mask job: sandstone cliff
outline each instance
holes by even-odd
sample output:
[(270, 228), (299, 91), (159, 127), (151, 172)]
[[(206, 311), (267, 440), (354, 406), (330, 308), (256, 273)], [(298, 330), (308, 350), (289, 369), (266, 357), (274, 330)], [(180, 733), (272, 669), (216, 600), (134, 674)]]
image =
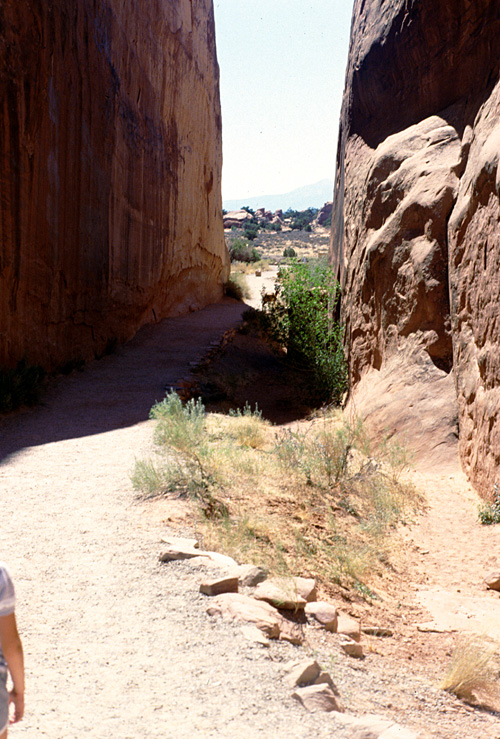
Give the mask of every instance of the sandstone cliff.
[(51, 369), (72, 359), (87, 359), (102, 352), (109, 340), (130, 338), (141, 324), (204, 306), (220, 298), (229, 265), (223, 234), (220, 188), (221, 168), (221, 123), (212, 0), (178, 0), (142, 3), (137, 0), (52, 0), (3, 0), (0, 10), (0, 365), (11, 365), (22, 357)]
[(485, 0), (356, 0), (341, 120), (331, 252), (344, 289), (342, 308), (350, 351), (350, 368), (354, 389), (352, 402), (381, 426), (403, 430), (418, 453), (443, 455), (458, 432), (461, 458), (474, 483), (487, 495), (499, 479), (500, 449), (500, 247), (499, 243), (500, 153), (500, 4)]

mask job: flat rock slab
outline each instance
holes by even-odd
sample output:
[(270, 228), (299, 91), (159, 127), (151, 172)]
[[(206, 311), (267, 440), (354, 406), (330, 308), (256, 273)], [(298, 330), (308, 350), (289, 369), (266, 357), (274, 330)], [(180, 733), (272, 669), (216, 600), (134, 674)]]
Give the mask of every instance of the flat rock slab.
[(297, 700), (310, 712), (330, 712), (334, 711), (339, 712), (343, 710), (339, 700), (330, 687), (327, 684), (313, 685), (297, 689), (291, 696)]
[(289, 578), (271, 578), (258, 585), (253, 596), (257, 599), (268, 602), (278, 608), (285, 610), (303, 610), (307, 602), (315, 600), (316, 594), (316, 582), (312, 579), (296, 577)]
[(258, 645), (265, 647), (269, 647), (270, 643), (269, 639), (264, 635), (262, 631), (255, 626), (249, 625), (245, 625), (240, 628), (241, 632), (246, 639), (251, 642)]
[(199, 546), (197, 539), (193, 538), (174, 537), (167, 535), (161, 538), (161, 542), (168, 545), (172, 547), (188, 548), (189, 550), (193, 549), (197, 549)]
[(224, 578), (220, 578), (203, 582), (200, 585), (200, 592), (209, 596), (216, 596), (225, 593), (238, 593), (239, 581), (237, 577), (226, 577)]
[(329, 603), (313, 601), (306, 604), (305, 609), (305, 613), (310, 623), (316, 624), (331, 632), (336, 632), (338, 625), (338, 613), (336, 607)]
[(245, 624), (252, 624), (255, 626), (269, 638), (279, 639), (280, 634), (282, 621), (283, 621), (281, 614), (271, 605), (265, 602), (259, 601), (239, 593), (228, 593), (217, 596), (207, 609), (207, 612), (212, 616), (219, 615), (228, 620), (234, 621)]
[(361, 638), (361, 632), (360, 623), (356, 620), (344, 614), (340, 613), (338, 615), (337, 629), (337, 633), (345, 635), (354, 640), (359, 642)]

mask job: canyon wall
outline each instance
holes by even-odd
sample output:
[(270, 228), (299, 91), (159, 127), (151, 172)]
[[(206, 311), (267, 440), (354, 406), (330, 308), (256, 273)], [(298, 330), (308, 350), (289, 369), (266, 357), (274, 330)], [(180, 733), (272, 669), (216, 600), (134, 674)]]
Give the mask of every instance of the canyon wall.
[(146, 4), (137, 0), (2, 0), (0, 14), (0, 366), (11, 366), (22, 357), (51, 369), (65, 363), (99, 355), (110, 342), (128, 340), (142, 324), (201, 307), (220, 298), (229, 263), (224, 240), (220, 189), (221, 169), (221, 120), (212, 0), (150, 0)]
[(355, 0), (350, 48), (340, 127), (331, 250), (331, 258), (343, 287), (342, 310), (349, 350), (352, 388), (351, 404), (381, 428), (403, 432), (419, 457), (450, 462), (457, 434), (462, 464), (482, 494), (491, 495), (495, 483), (500, 481), (500, 106), (500, 4), (488, 0)]

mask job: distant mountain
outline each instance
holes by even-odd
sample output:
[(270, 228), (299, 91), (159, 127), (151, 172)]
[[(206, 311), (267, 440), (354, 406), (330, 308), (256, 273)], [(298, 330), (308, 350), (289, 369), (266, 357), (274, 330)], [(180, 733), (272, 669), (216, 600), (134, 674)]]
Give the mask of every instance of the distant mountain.
[(273, 212), (279, 209), (285, 211), (290, 208), (297, 210), (304, 210), (310, 207), (321, 208), (324, 203), (332, 200), (333, 196), (333, 180), (324, 179), (316, 183), (299, 188), (287, 193), (278, 195), (268, 195), (246, 198), (227, 200), (223, 202), (223, 208), (228, 211), (240, 209), (243, 206), (248, 206), (255, 210), (262, 207)]

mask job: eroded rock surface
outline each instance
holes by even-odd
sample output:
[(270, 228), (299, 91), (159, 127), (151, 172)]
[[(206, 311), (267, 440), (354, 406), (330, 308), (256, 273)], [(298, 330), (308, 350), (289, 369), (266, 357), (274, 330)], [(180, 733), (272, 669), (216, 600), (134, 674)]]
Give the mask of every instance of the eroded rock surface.
[(51, 368), (72, 360), (88, 359), (103, 352), (110, 341), (129, 339), (142, 324), (198, 308), (220, 298), (228, 264), (223, 235), (220, 188), (221, 166), (221, 125), (212, 0), (178, 0), (144, 5), (137, 0), (76, 0), (70, 4), (61, 0), (5, 0), (0, 6), (0, 110), (2, 133), (0, 140), (0, 365), (11, 364), (23, 357)]
[(498, 119), (500, 100), (500, 6), (487, 0), (443, 0), (414, 3), (407, 0), (356, 0), (341, 121), (332, 233), (331, 257), (343, 286), (343, 315), (350, 352), (350, 371), (354, 389), (350, 404), (381, 428), (405, 432), (419, 455), (433, 454), (442, 462), (451, 459), (458, 433), (462, 462), (476, 485), (486, 494), (492, 490), (500, 460), (500, 301), (499, 192), (500, 129)]

